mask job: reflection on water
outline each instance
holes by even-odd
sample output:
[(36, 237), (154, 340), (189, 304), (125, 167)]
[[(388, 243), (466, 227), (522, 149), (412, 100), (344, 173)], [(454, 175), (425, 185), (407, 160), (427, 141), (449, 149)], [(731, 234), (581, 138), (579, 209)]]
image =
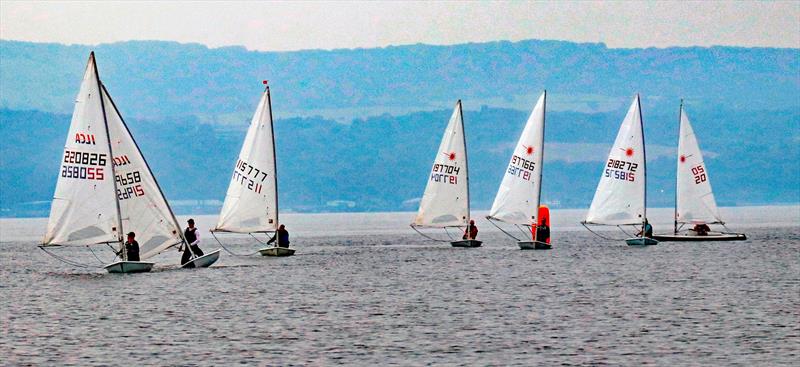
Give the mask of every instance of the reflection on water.
[[(800, 338), (800, 211), (798, 207), (723, 209), (732, 229), (747, 231), (750, 241), (724, 243), (665, 243), (649, 248), (629, 248), (620, 242), (598, 239), (577, 225), (583, 211), (553, 211), (553, 251), (519, 251), (510, 239), (480, 220), (483, 249), (457, 249), (421, 238), (407, 227), (414, 213), (283, 215), (299, 255), (289, 258), (235, 257), (225, 253), (213, 269), (177, 270), (180, 253), (170, 250), (156, 258), (156, 272), (136, 275), (110, 275), (93, 268), (78, 268), (58, 262), (34, 247), (44, 231), (45, 220), (0, 220), (0, 326), (0, 352), (2, 364), (74, 365), (133, 364), (163, 365), (296, 364), (404, 364), (531, 365), (535, 364), (796, 365)], [(253, 252), (256, 247), (253, 238), (225, 235), (224, 240), (236, 252)], [(57, 254), (99, 264), (86, 248), (60, 248)], [(670, 228), (671, 209), (650, 211), (657, 230)], [(196, 217), (200, 228), (210, 228), (215, 216)], [(202, 248), (210, 250), (217, 246), (205, 231)], [(108, 251), (96, 250), (101, 260), (111, 259)]]

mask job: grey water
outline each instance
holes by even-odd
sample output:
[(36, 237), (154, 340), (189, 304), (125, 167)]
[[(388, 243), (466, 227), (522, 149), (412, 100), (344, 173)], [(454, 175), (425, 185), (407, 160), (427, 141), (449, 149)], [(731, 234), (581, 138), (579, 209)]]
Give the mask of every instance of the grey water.
[[(337, 365), (707, 365), (725, 366), (798, 365), (800, 355), (800, 206), (722, 208), (730, 229), (748, 233), (747, 242), (665, 243), (646, 248), (629, 248), (620, 240), (598, 238), (579, 226), (582, 210), (553, 210), (552, 251), (519, 251), (514, 241), (483, 220), (478, 220), (483, 247), (474, 249), (452, 248), (449, 244), (427, 240), (407, 227), (415, 213), (291, 214), (283, 216), (298, 255), (286, 258), (223, 255), (211, 269), (178, 270), (179, 252), (171, 249), (153, 259), (158, 267), (149, 274), (113, 275), (95, 267), (114, 257), (104, 248), (57, 248), (52, 252), (91, 267), (67, 265), (37, 249), (47, 219), (0, 219), (0, 365)], [(260, 246), (251, 236), (218, 236), (234, 253), (249, 254)], [(201, 248), (208, 252), (219, 247), (206, 230), (214, 224), (215, 216), (195, 217), (203, 233)], [(657, 232), (671, 230), (671, 209), (656, 209), (648, 212)], [(625, 237), (614, 229), (600, 232), (607, 237)], [(447, 239), (442, 231), (429, 231), (432, 236)]]

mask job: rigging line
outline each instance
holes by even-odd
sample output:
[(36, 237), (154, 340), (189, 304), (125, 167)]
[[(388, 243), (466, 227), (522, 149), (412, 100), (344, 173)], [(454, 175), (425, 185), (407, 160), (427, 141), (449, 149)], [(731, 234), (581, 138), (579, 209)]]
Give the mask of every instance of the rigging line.
[(420, 231), (413, 225), (409, 226), (417, 232), (417, 233), (426, 238), (433, 241), (440, 242), (449, 242), (451, 241), (437, 239), (429, 236)]
[(246, 257), (254, 255), (258, 253), (258, 251), (255, 252), (250, 254), (238, 254), (232, 251), (222, 244), (213, 232), (211, 232), (212, 236), (223, 249), (230, 254), (234, 256), (242, 257)]
[(517, 224), (516, 226), (515, 224), (516, 229), (517, 227), (523, 235), (523, 236), (528, 235), (526, 234), (530, 232), (531, 231), (527, 231), (527, 232), (520, 227), (521, 226)]
[(581, 222), (582, 225), (590, 232), (600, 238), (607, 240), (622, 241), (626, 239), (620, 239), (608, 237), (602, 235), (597, 232), (594, 231), (585, 224), (587, 223)]
[[(635, 236), (630, 234), (624, 230), (621, 226), (618, 225), (617, 228), (629, 237), (635, 237)], [(636, 228), (635, 225), (634, 228)]]
[(443, 228), (445, 232), (451, 240), (452, 241), (456, 241), (453, 237), (449, 232), (447, 229), (447, 227), (443, 227)]
[(258, 242), (263, 245), (265, 245), (268, 243), (263, 242), (256, 237), (251, 233), (247, 233)]
[(87, 247), (93, 255), (98, 261), (101, 265), (106, 263), (101, 260), (96, 254), (91, 247), (92, 246), (87, 246)]
[(58, 260), (67, 264), (78, 267), (85, 268), (98, 268), (96, 269), (102, 268), (101, 266), (97, 266), (85, 264), (82, 264), (59, 256), (49, 251), (42, 246), (38, 246), (40, 249), (49, 255)]
[(506, 231), (495, 223), (493, 220), (489, 219), (488, 221), (498, 229), (505, 234), (510, 237), (517, 241), (519, 241), (521, 240), (517, 238), (511, 234)]

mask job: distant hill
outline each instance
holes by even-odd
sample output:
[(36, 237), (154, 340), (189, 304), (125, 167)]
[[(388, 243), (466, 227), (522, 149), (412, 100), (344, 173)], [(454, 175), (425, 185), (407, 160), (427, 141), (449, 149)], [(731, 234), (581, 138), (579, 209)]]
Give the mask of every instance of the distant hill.
[(117, 100), (126, 102), (128, 116), (167, 121), (168, 117), (196, 116), (198, 121), (215, 124), (242, 124), (253, 110), (262, 79), (271, 80), (277, 117), (320, 116), (346, 122), (354, 118), (389, 114), (396, 115), (449, 108), (460, 97), (469, 111), (485, 106), (529, 110), (542, 88), (551, 91), (548, 107), (553, 111), (610, 112), (624, 107), (636, 91), (644, 95), (644, 109), (660, 113), (674, 113), (680, 98), (696, 102), (695, 110), (711, 111), (719, 109), (744, 111), (793, 110), (800, 108), (800, 53), (798, 49), (715, 47), (614, 49), (598, 44), (530, 40), (518, 42), (496, 42), (441, 46), (415, 45), (367, 49), (320, 50), (285, 52), (257, 52), (238, 47), (208, 48), (202, 45), (151, 41), (137, 41), (89, 46), (0, 41), (0, 108), (69, 113), (89, 51), (96, 50), (101, 76)]
[[(451, 109), (392, 116), (384, 115), (342, 123), (318, 117), (280, 119), (276, 123), (280, 200), (283, 210), (309, 212), (414, 210), (424, 189), (429, 169)], [(798, 110), (740, 112), (732, 109), (696, 112), (694, 104), (686, 107), (702, 146), (717, 199), (721, 205), (735, 205), (800, 202), (800, 135)], [(245, 133), (245, 124), (233, 126), (200, 122), (195, 116), (151, 120), (132, 118), (127, 121), (165, 192), (179, 213), (217, 212)], [(70, 116), (36, 111), (0, 110), (0, 208), (0, 216), (47, 216)], [(621, 109), (605, 113), (549, 112), (547, 118), (543, 198), (554, 207), (588, 207), (606, 156), (625, 111)], [(472, 205), (476, 209), (489, 209), (510, 153), (529, 112), (509, 109), (484, 108), (464, 112), (470, 160)], [(649, 205), (669, 206), (673, 205), (677, 119), (675, 111), (668, 113), (651, 112), (644, 108), (648, 150)], [(135, 102), (115, 97), (124, 116)]]

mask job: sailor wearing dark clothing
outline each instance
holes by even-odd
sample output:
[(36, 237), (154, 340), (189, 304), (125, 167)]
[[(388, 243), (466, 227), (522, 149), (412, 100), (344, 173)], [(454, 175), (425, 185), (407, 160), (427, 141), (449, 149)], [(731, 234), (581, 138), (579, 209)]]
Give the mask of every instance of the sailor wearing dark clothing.
[(636, 235), (640, 237), (643, 233), (643, 237), (650, 238), (652, 238), (653, 234), (653, 229), (652, 227), (647, 220), (648, 219), (645, 219), (642, 231), (641, 231)]
[(274, 242), (277, 240), (276, 246), (279, 247), (288, 248), (290, 243), (289, 238), (289, 232), (285, 228), (284, 224), (281, 224), (275, 234), (267, 243), (269, 244)]
[(546, 219), (542, 219), (541, 223), (536, 229), (536, 236), (535, 240), (539, 242), (547, 243), (550, 237), (550, 230), (546, 223)]
[(185, 264), (190, 261), (193, 257), (193, 255), (197, 257), (203, 256), (203, 251), (199, 247), (199, 233), (194, 225), (194, 220), (192, 219), (187, 220), (188, 226), (185, 231), (184, 236), (188, 244), (183, 247), (183, 254), (181, 260), (181, 265)]
[[(139, 245), (135, 238), (135, 232), (131, 232), (127, 234), (127, 240), (124, 244), (126, 258), (125, 261), (140, 261), (139, 250)], [(121, 250), (118, 254), (116, 255), (121, 255)]]
[(465, 231), (462, 237), (462, 239), (467, 240), (472, 240), (476, 239), (478, 232), (477, 226), (475, 224), (474, 220), (470, 220), (470, 222)]

